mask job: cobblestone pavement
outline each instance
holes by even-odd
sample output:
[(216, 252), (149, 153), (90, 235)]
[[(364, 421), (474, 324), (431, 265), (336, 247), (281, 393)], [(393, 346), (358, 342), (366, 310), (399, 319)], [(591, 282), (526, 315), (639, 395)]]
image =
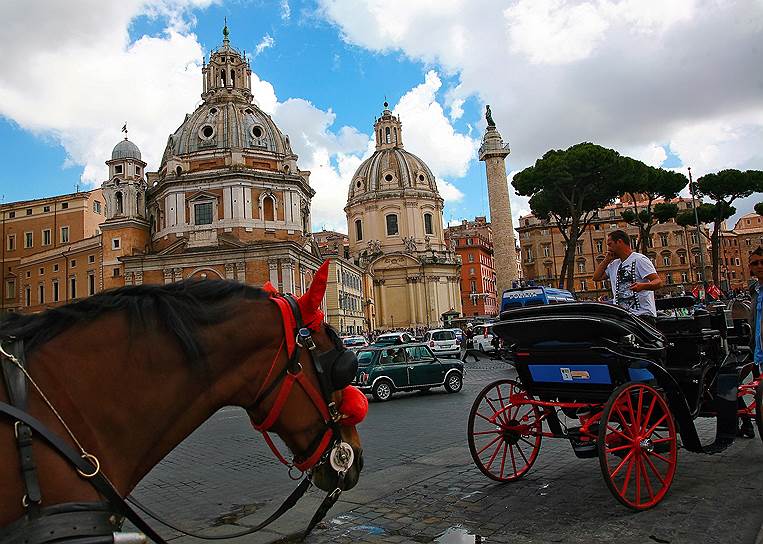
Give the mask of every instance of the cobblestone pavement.
[[(505, 363), (485, 360), (467, 364), (464, 391), (456, 396), (441, 393), (397, 395), (388, 403), (372, 403), (368, 419), (360, 428), (366, 450), (366, 467), (357, 488), (348, 491), (305, 542), (312, 544), (351, 542), (526, 543), (566, 542), (579, 543), (754, 543), (763, 519), (759, 496), (763, 481), (763, 444), (759, 439), (738, 441), (723, 454), (708, 457), (680, 450), (677, 474), (667, 498), (653, 510), (634, 514), (613, 499), (603, 480), (597, 459), (577, 459), (566, 440), (544, 440), (537, 462), (524, 479), (503, 485), (485, 478), (473, 464), (467, 447), (466, 430), (469, 407), (482, 385), (515, 374)], [(139, 495), (162, 513), (219, 535), (258, 524), (292, 488), (293, 483), (274, 483), (267, 476), (283, 472), (254, 433), (241, 431), (241, 414), (234, 411), (217, 413), (206, 430), (191, 437), (142, 482)], [(271, 531), (232, 540), (237, 543), (296, 542), (294, 537), (304, 527), (323, 496), (312, 490), (303, 502)], [(697, 420), (704, 442), (712, 441), (714, 420)], [(215, 447), (232, 437), (235, 450), (217, 460)], [(170, 532), (162, 534), (178, 543), (199, 542)], [(265, 486), (241, 485), (242, 476)]]

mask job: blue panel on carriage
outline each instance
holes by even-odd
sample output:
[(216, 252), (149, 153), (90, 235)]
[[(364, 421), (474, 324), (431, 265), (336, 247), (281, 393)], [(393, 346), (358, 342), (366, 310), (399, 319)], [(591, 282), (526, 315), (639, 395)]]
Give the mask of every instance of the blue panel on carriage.
[(640, 382), (647, 382), (654, 379), (654, 375), (648, 370), (641, 368), (629, 368), (628, 371), (630, 380)]
[(538, 382), (555, 383), (575, 383), (598, 384), (612, 384), (608, 365), (586, 364), (570, 364), (558, 363), (556, 364), (529, 364), (528, 368), (534, 381)]

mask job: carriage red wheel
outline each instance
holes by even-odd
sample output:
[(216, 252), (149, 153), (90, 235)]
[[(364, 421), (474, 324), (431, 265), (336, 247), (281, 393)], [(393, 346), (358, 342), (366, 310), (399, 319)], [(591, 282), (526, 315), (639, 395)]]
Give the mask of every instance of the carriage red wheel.
[(489, 385), (482, 390), (473, 403), (469, 418), (468, 429), (468, 439), (470, 452), (475, 463), (482, 473), (492, 479), (505, 482), (517, 480), (527, 473), (536, 459), (540, 448), (542, 427), (541, 412), (537, 406), (524, 403), (529, 399), (527, 392), (520, 383), (512, 380), (500, 380)]
[(621, 386), (612, 393), (602, 413), (597, 444), (601, 469), (606, 483), (613, 495), (623, 504), (635, 510), (645, 510), (658, 504), (670, 488), (675, 472), (677, 460), (676, 426), (665, 399), (655, 388), (645, 384), (628, 383)]

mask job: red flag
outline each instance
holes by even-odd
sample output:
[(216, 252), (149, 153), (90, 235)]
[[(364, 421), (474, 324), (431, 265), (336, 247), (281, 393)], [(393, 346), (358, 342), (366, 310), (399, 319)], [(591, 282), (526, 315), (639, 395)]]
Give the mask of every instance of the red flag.
[(708, 285), (707, 291), (708, 295), (710, 295), (713, 299), (718, 300), (719, 300), (721, 296), (721, 292), (719, 288), (714, 284), (709, 286)]

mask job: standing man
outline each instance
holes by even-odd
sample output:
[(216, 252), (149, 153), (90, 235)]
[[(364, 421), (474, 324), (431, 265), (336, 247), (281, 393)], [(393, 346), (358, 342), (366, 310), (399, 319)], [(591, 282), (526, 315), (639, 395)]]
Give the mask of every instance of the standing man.
[[(753, 376), (758, 377), (763, 369), (763, 340), (762, 336), (763, 312), (763, 247), (761, 245), (749, 255), (749, 268), (751, 277), (757, 280), (750, 288), (751, 301), (750, 324), (752, 331), (750, 347), (755, 365), (753, 369)], [(753, 439), (755, 435), (751, 418), (743, 418), (737, 436)], [(740, 407), (744, 407), (743, 401), (739, 399), (741, 403)]]
[(613, 295), (613, 303), (629, 311), (652, 326), (656, 326), (656, 311), (654, 290), (662, 286), (663, 282), (657, 273), (653, 263), (643, 254), (633, 251), (630, 246), (630, 238), (624, 230), (615, 230), (608, 235), (607, 240), (608, 251), (606, 257), (598, 266), (593, 276), (593, 281), (602, 281), (606, 278), (610, 279)]

